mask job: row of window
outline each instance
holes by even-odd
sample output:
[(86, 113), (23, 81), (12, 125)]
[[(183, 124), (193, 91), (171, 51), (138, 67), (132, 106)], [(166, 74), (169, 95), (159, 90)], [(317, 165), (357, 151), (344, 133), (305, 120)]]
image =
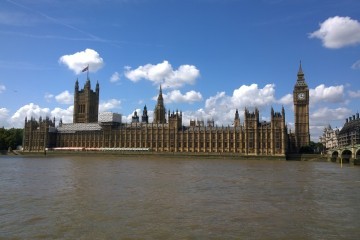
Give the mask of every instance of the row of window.
[[(141, 141), (133, 142), (121, 142), (117, 143), (106, 141), (100, 143), (99, 141), (87, 141), (83, 142), (73, 141), (66, 141), (64, 140), (60, 142), (60, 147), (80, 147), (84, 146), (89, 147), (153, 147), (166, 148), (169, 146), (174, 147), (175, 143), (171, 142), (172, 143), (164, 142), (155, 142), (157, 141), (149, 142), (139, 142)], [(200, 147), (201, 148), (228, 148), (228, 147), (232, 148), (236, 147), (237, 148), (246, 148), (246, 143), (244, 142), (229, 143), (225, 142), (224, 143), (220, 142), (212, 142), (212, 144), (209, 142), (203, 143), (205, 142), (199, 142), (201, 143), (195, 142), (177, 142), (178, 148), (192, 148), (192, 147), (196, 148)], [(258, 148), (267, 149), (271, 149), (271, 143), (269, 142), (265, 143), (264, 141), (261, 145), (260, 141), (258, 144)], [(253, 141), (249, 141), (247, 148), (255, 148), (255, 144)], [(280, 150), (281, 146), (281, 142), (276, 140), (275, 144), (275, 148)]]
[[(123, 135), (123, 134), (119, 135), (115, 134), (104, 134), (101, 133), (97, 134), (87, 134), (69, 135), (63, 134), (61, 138), (74, 138), (78, 139), (85, 138), (94, 138), (99, 139), (97, 138), (103, 139), (101, 138), (109, 139), (111, 136), (111, 139), (151, 139), (164, 139), (165, 141), (176, 139), (176, 136), (173, 134), (168, 135), (162, 134), (155, 135), (147, 134), (149, 135), (141, 134), (127, 134)], [(211, 135), (213, 136), (207, 135), (197, 135), (199, 134), (194, 135), (182, 134), (184, 135), (179, 134), (177, 137), (178, 141), (187, 140), (192, 141), (193, 139), (197, 140), (201, 140), (205, 139), (207, 142), (211, 139), (222, 140), (234, 140), (234, 134), (228, 135)], [(274, 136), (275, 139), (281, 139), (282, 137), (281, 133), (275, 133)], [(271, 135), (267, 134), (262, 136), (262, 139), (271, 139)], [(254, 139), (254, 134), (249, 134), (247, 139)], [(239, 136), (235, 139), (244, 139), (244, 136)], [(261, 135), (259, 135), (257, 139), (261, 139)]]

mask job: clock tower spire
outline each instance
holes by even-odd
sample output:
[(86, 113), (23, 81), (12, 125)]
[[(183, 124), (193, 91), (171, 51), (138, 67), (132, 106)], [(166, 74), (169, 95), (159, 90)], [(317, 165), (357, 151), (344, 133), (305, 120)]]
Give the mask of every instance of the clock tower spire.
[(304, 73), (303, 73), (301, 61), (300, 60), (300, 64), (297, 76), (297, 80), (293, 91), (294, 113), (295, 119), (294, 117), (295, 127), (295, 145), (298, 151), (299, 151), (301, 147), (309, 146), (310, 141), (309, 122), (309, 91), (307, 83), (305, 82)]

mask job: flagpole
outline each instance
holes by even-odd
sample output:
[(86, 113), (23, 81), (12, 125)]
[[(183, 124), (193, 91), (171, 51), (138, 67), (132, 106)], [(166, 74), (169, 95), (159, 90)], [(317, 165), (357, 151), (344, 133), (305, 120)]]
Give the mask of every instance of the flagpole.
[(86, 67), (80, 72), (84, 72), (87, 71), (87, 81), (89, 78), (89, 65), (88, 63), (87, 67)]

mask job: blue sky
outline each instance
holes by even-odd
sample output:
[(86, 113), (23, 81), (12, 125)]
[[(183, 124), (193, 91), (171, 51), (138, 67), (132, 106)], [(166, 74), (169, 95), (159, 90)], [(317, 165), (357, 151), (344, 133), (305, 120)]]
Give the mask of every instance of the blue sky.
[(360, 83), (360, 1), (356, 0), (142, 0), (1, 0), (0, 5), (0, 127), (23, 127), (25, 117), (50, 116), (68, 122), (72, 122), (74, 84), (77, 78), (82, 88), (86, 80), (86, 73), (81, 73), (81, 69), (90, 64), (89, 74), (93, 88), (98, 80), (100, 87), (100, 111), (109, 111), (121, 113), (127, 122), (134, 111), (141, 111), (146, 103), (149, 110), (151, 120), (159, 85), (162, 84), (166, 108), (172, 111), (177, 109), (183, 111), (183, 124), (188, 125), (190, 119), (214, 119), (217, 125), (231, 125), (237, 108), (242, 122), (244, 108), (259, 107), (262, 120), (269, 120), (271, 107), (278, 111), (285, 107), (287, 124), (292, 130), (294, 118), (292, 95), (300, 60), (310, 89), (310, 128), (312, 140), (317, 141), (324, 127), (329, 123), (334, 127), (342, 127), (346, 118), (359, 111)]

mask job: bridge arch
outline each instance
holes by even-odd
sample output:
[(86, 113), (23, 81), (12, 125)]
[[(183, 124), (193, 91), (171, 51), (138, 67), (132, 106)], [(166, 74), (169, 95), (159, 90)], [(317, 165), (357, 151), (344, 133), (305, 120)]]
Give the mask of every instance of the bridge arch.
[(336, 162), (336, 161), (339, 156), (339, 152), (337, 151), (333, 151), (335, 152), (332, 152), (331, 156), (331, 160), (332, 162)]
[(343, 150), (341, 154), (341, 158), (343, 163), (350, 163), (350, 160), (352, 156), (352, 152), (350, 150), (346, 149), (344, 150)]
[(360, 160), (360, 148), (359, 148), (354, 151), (356, 151), (355, 154), (355, 159)]

